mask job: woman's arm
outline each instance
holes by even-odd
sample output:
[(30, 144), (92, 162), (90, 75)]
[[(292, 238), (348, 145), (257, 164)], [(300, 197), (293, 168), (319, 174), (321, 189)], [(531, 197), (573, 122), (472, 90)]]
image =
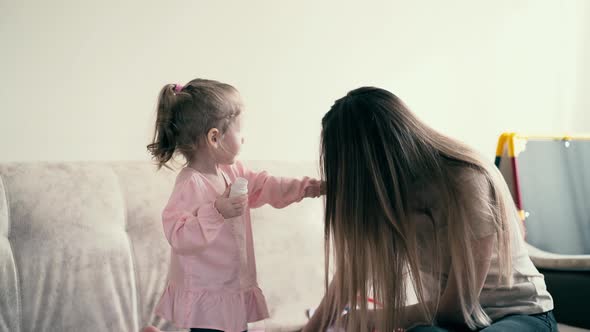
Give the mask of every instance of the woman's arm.
[(321, 325), (323, 318), (328, 312), (328, 306), (327, 302), (332, 301), (334, 294), (334, 284), (335, 283), (331, 282), (326, 293), (318, 306), (314, 311), (313, 315), (305, 326), (302, 330), (302, 332), (316, 332), (320, 330)]
[[(457, 276), (451, 269), (446, 286), (441, 295), (436, 318), (439, 323), (454, 324), (463, 324), (464, 320), (461, 309), (459, 296), (460, 296), (457, 284)], [(483, 288), (484, 283), (489, 270), (494, 246), (495, 233), (482, 238), (472, 241), (472, 248), (474, 255), (476, 288), (479, 294)], [(404, 307), (400, 309), (400, 313), (404, 319), (400, 324), (402, 328), (407, 329), (420, 325), (427, 325), (431, 323), (423, 313), (421, 304), (412, 304)], [(369, 321), (375, 324), (378, 316), (382, 311), (378, 309), (370, 312)], [(426, 305), (430, 306), (431, 302)]]
[[(489, 271), (498, 232), (496, 225), (496, 215), (493, 209), (494, 203), (492, 199), (493, 188), (485, 175), (480, 171), (472, 169), (462, 169), (457, 180), (457, 184), (463, 196), (467, 198), (463, 207), (464, 218), (461, 222), (469, 223), (470, 231), (465, 234), (467, 243), (470, 247), (474, 265), (473, 277), (475, 292), (473, 301), (478, 301)], [(461, 293), (464, 289), (459, 289), (458, 280), (462, 281), (462, 287), (466, 287), (467, 281), (467, 275), (458, 275), (451, 265), (446, 286), (441, 295), (437, 316), (437, 320), (442, 323), (455, 323), (460, 324), (465, 323), (460, 303)], [(467, 307), (468, 314), (473, 313), (474, 308)]]
[[(460, 302), (460, 294), (457, 283), (457, 279), (464, 276), (458, 276), (452, 268), (451, 269), (446, 286), (441, 296), (437, 316), (437, 320), (442, 323), (455, 323), (459, 324), (464, 323), (464, 318), (462, 314)], [(475, 282), (478, 299), (490, 268), (496, 234), (491, 234), (479, 239), (475, 239), (471, 242), (472, 250), (474, 254), (475, 276)]]

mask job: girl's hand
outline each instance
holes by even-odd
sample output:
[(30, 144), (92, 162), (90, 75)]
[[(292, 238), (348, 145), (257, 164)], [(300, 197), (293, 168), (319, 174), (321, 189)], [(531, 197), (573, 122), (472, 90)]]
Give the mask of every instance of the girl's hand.
[(309, 185), (309, 186), (305, 188), (304, 193), (304, 197), (311, 198), (315, 198), (325, 194), (326, 191), (325, 186), (325, 182), (323, 181), (317, 180), (313, 179), (315, 180), (310, 180)]
[(244, 212), (248, 203), (248, 196), (247, 194), (230, 198), (229, 199), (230, 187), (228, 187), (222, 195), (215, 201), (214, 206), (225, 219), (230, 219), (236, 217), (241, 216)]

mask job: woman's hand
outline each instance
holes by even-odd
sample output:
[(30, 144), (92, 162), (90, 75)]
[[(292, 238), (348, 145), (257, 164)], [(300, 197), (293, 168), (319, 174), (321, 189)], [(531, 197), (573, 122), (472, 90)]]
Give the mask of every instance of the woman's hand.
[(218, 197), (214, 204), (215, 207), (219, 212), (225, 219), (229, 219), (240, 216), (244, 213), (248, 203), (248, 194), (229, 198), (230, 189), (229, 186), (222, 195), (223, 196)]

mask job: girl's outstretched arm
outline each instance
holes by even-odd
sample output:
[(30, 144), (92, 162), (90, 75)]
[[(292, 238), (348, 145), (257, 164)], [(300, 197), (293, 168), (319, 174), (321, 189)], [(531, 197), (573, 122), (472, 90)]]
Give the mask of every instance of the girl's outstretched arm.
[(321, 181), (307, 177), (300, 178), (300, 179), (272, 176), (265, 171), (259, 172), (255, 172), (248, 169), (239, 162), (236, 164), (240, 175), (248, 180), (249, 204), (251, 208), (256, 208), (268, 204), (276, 208), (282, 208), (299, 201), (306, 197), (317, 197), (323, 193), (323, 188)]

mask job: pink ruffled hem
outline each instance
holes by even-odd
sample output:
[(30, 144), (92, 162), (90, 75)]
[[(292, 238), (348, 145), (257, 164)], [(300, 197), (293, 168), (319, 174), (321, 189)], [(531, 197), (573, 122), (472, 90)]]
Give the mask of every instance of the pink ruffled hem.
[(255, 322), (269, 317), (268, 309), (266, 303), (266, 301), (261, 289), (257, 285), (243, 291), (243, 292), (247, 313), (247, 322)]
[(247, 323), (261, 320), (269, 317), (268, 311), (263, 293), (259, 287), (254, 286), (241, 292), (237, 292), (222, 290), (201, 289), (197, 290), (183, 290), (168, 284), (156, 308), (156, 314), (172, 322), (177, 328), (205, 328), (216, 329), (231, 332), (240, 332), (247, 329)]

